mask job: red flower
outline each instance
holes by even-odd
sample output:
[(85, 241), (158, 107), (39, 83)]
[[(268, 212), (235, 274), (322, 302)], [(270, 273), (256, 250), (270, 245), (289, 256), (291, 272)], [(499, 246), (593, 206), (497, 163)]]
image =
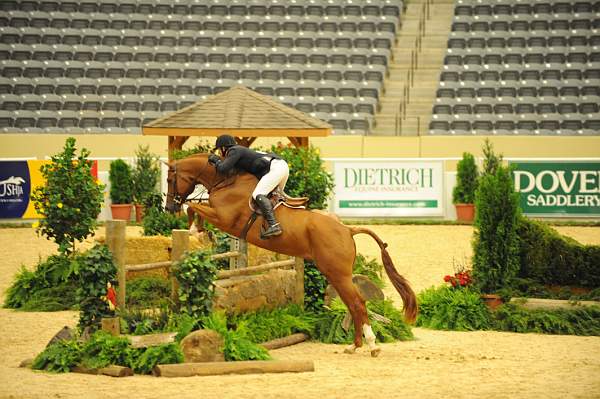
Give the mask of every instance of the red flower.
[(452, 280), (452, 276), (448, 275), (447, 274), (444, 278), (444, 281), (447, 282), (451, 281)]

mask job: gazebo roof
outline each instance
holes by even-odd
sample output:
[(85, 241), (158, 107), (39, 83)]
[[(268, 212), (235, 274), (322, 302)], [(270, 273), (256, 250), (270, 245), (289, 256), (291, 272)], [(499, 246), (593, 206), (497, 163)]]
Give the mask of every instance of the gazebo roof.
[(142, 131), (144, 135), (187, 136), (214, 136), (226, 133), (240, 137), (264, 137), (289, 136), (293, 137), (328, 136), (331, 131), (331, 125), (325, 122), (283, 104), (273, 98), (253, 91), (243, 86), (235, 86), (229, 89), (144, 125)]

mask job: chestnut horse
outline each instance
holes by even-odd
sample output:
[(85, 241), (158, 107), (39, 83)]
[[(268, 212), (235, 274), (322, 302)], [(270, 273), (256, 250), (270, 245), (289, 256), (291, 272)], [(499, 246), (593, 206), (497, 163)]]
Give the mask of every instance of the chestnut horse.
[[(315, 261), (318, 268), (338, 293), (352, 315), (355, 329), (354, 343), (345, 349), (347, 353), (353, 353), (355, 349), (362, 346), (362, 334), (364, 334), (373, 356), (377, 356), (380, 350), (375, 343), (375, 337), (370, 326), (364, 300), (351, 280), (356, 251), (353, 235), (363, 233), (370, 235), (379, 245), (385, 270), (392, 283), (403, 300), (406, 321), (414, 322), (417, 312), (417, 304), (415, 295), (408, 283), (396, 270), (386, 249), (387, 245), (372, 231), (366, 228), (348, 227), (327, 214), (303, 209), (291, 209), (281, 205), (276, 210), (276, 216), (283, 229), (282, 235), (265, 240), (260, 238), (260, 220), (253, 224), (247, 234), (247, 241), (262, 248), (276, 252)], [(203, 185), (210, 194), (208, 204), (188, 204), (203, 218), (218, 228), (236, 237), (240, 236), (252, 212), (249, 206), (249, 198), (258, 181), (253, 175), (243, 172), (227, 176), (219, 175), (213, 166), (208, 163), (208, 154), (199, 154), (169, 163), (168, 179), (167, 210), (173, 212), (178, 211), (197, 183)]]

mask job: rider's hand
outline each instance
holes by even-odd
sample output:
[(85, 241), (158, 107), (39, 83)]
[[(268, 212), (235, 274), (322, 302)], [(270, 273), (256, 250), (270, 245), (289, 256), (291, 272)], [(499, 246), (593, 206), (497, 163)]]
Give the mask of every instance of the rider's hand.
[(216, 165), (220, 160), (220, 159), (221, 158), (214, 154), (210, 154), (208, 158), (208, 163), (212, 165)]

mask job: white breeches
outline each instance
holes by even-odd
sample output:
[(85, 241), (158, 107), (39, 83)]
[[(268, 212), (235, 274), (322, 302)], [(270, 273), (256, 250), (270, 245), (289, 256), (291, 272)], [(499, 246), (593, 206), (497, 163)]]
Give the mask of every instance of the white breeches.
[(255, 189), (252, 194), (252, 198), (256, 198), (257, 195), (267, 195), (277, 187), (282, 191), (283, 191), (289, 176), (289, 168), (286, 161), (278, 159), (272, 159), (270, 166), (270, 171), (260, 179)]

